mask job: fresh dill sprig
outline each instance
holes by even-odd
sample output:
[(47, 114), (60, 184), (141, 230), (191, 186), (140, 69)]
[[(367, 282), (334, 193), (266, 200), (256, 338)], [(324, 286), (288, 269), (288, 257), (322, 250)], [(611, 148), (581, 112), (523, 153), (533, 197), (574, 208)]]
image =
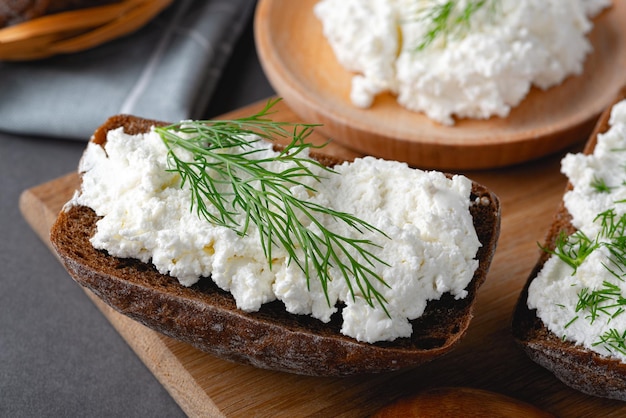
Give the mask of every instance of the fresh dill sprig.
[(612, 189), (612, 187), (608, 186), (603, 178), (601, 178), (594, 176), (594, 177), (591, 182), (590, 186), (600, 193), (609, 193)]
[(626, 331), (620, 333), (616, 328), (611, 328), (602, 335), (601, 335), (599, 340), (593, 344), (594, 346), (603, 345), (610, 353), (614, 350), (626, 356)]
[(564, 231), (561, 230), (555, 242), (555, 250), (540, 245), (540, 248), (544, 251), (559, 258), (564, 262), (574, 269), (572, 276), (576, 273), (577, 268), (582, 264), (589, 254), (599, 247), (599, 243), (590, 239), (583, 231), (577, 231), (573, 234), (568, 236)]
[[(579, 316), (575, 316), (563, 327), (566, 329), (570, 327), (577, 319), (578, 321)], [(565, 336), (564, 337), (565, 339)]]
[(610, 263), (615, 267), (612, 268), (605, 263), (604, 267), (619, 279), (623, 281), (622, 274), (618, 274), (617, 270), (623, 272), (626, 267), (626, 214), (618, 216), (614, 209), (609, 209), (597, 215), (594, 221), (600, 222), (600, 230), (596, 237), (592, 238), (588, 237), (584, 232), (579, 230), (568, 236), (564, 231), (560, 232), (555, 241), (555, 250), (540, 245), (541, 249), (549, 254), (557, 256), (564, 262), (574, 269), (573, 274), (575, 274), (577, 269), (592, 252), (601, 247), (606, 247), (613, 257), (609, 259)]
[(477, 11), (489, 5), (490, 13), (494, 14), (499, 0), (468, 0), (463, 8), (459, 7), (459, 0), (451, 0), (442, 2), (431, 0), (428, 5), (418, 9), (418, 20), (427, 26), (424, 36), (416, 48), (420, 52), (439, 38), (443, 38), (445, 42), (449, 37), (462, 34), (470, 28), (472, 19), (475, 15)]
[[(327, 217), (344, 224), (360, 234), (368, 230), (386, 236), (384, 232), (351, 214), (334, 210), (309, 201), (300, 199), (291, 193), (290, 186), (303, 186), (309, 194), (317, 193), (313, 187), (305, 183), (305, 179), (321, 180), (312, 167), (322, 168), (324, 173), (333, 174), (333, 170), (303, 155), (306, 150), (319, 147), (305, 141), (316, 125), (276, 122), (267, 117), (277, 101), (270, 100), (262, 110), (252, 116), (230, 120), (187, 121), (172, 125), (156, 128), (168, 150), (169, 171), (179, 173), (182, 187), (187, 184), (192, 194), (192, 210), (211, 223), (231, 229), (241, 236), (246, 235), (251, 222), (256, 225), (265, 256), (271, 269), (274, 246), (280, 246), (288, 253), (288, 262), (294, 262), (305, 275), (309, 288), (311, 277), (318, 276), (329, 305), (328, 285), (332, 278), (330, 273), (332, 268), (337, 269), (345, 280), (354, 299), (357, 288), (372, 308), (377, 302), (388, 315), (386, 300), (373, 284), (376, 281), (388, 286), (375, 270), (376, 263), (388, 264), (371, 251), (377, 244), (370, 240), (343, 236), (326, 227), (320, 218)], [(291, 141), (277, 156), (261, 157), (259, 148), (252, 145), (262, 140), (272, 141), (281, 138)], [(268, 163), (284, 163), (284, 169), (273, 171), (266, 168)], [(192, 159), (180, 157), (182, 149), (192, 154)], [(246, 215), (241, 225), (236, 218), (239, 213)]]
[(620, 287), (604, 280), (601, 288), (596, 290), (591, 290), (585, 287), (578, 294), (579, 299), (576, 308), (576, 312), (584, 311), (588, 312), (588, 319), (592, 324), (601, 313), (612, 319), (623, 313), (626, 305), (626, 299), (622, 296)]
[(618, 216), (613, 208), (597, 214), (595, 220), (600, 222), (601, 229), (599, 235), (600, 239), (604, 240), (599, 244), (606, 247), (609, 251), (612, 257), (609, 258), (610, 265), (606, 263), (602, 265), (615, 277), (620, 281), (624, 281), (624, 277), (626, 266), (626, 214)]

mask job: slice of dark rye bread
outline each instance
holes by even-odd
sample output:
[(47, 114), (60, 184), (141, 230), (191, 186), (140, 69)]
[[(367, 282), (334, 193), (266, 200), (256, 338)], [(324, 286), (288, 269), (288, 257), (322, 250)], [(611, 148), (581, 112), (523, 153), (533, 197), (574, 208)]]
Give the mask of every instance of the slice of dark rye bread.
[[(392, 342), (364, 343), (340, 334), (341, 316), (336, 313), (327, 325), (309, 316), (287, 313), (282, 302), (277, 301), (263, 305), (259, 312), (248, 313), (237, 309), (233, 298), (229, 293), (219, 289), (209, 278), (203, 278), (193, 287), (183, 287), (175, 278), (158, 273), (153, 266), (134, 259), (123, 259), (110, 256), (104, 251), (94, 249), (89, 241), (95, 230), (98, 218), (90, 208), (74, 206), (61, 212), (51, 231), (51, 241), (67, 270), (76, 281), (90, 290), (113, 308), (155, 330), (221, 358), (263, 368), (316, 376), (341, 376), (397, 370), (427, 362), (447, 352), (457, 344), (466, 331), (472, 317), (476, 292), (485, 279), (496, 247), (500, 229), (500, 205), (497, 196), (479, 184), (473, 184), (470, 208), (478, 236), (482, 245), (478, 253), (479, 266), (468, 288), (468, 297), (457, 300), (447, 293), (438, 301), (429, 302), (424, 316), (413, 321), (413, 336)], [(111, 118), (95, 132), (92, 140), (100, 145), (106, 141), (106, 132), (122, 125), (129, 134), (144, 132), (158, 122), (119, 114)], [(323, 163), (331, 166), (338, 161), (330, 157), (314, 156)]]
[[(549, 331), (536, 315), (536, 309), (530, 310), (527, 305), (528, 291), (529, 285), (539, 272), (550, 255), (542, 251), (521, 293), (513, 315), (512, 328), (514, 338), (532, 360), (549, 370), (565, 384), (584, 393), (595, 396), (622, 400), (626, 400), (626, 364), (597, 354), (563, 339)], [(575, 230), (571, 223), (571, 216), (562, 201), (554, 216), (552, 224), (547, 233), (543, 246), (554, 250), (556, 240), (561, 230), (571, 235)], [(608, 130), (612, 104), (601, 116), (583, 151), (585, 153), (592, 153), (597, 140), (597, 135)], [(613, 104), (626, 98), (626, 89), (622, 89)], [(565, 192), (571, 188), (571, 184), (567, 184)]]

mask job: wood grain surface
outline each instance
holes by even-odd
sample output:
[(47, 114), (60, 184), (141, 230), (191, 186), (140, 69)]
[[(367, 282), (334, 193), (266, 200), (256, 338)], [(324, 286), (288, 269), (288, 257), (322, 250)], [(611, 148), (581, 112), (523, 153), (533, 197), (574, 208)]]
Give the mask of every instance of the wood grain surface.
[(350, 148), (389, 159), (406, 161), (415, 165), (440, 169), (488, 169), (524, 162), (559, 151), (588, 136), (598, 115), (610, 102), (626, 80), (626, 2), (615, 0), (613, 6), (594, 20), (594, 30), (588, 35), (594, 49), (586, 58), (583, 74), (567, 78), (561, 85), (545, 90), (532, 88), (527, 97), (505, 118), (493, 117), (487, 120), (460, 119), (453, 128), (435, 123), (422, 114), (410, 111), (400, 106), (390, 93), (378, 95), (371, 108), (363, 109), (352, 105), (349, 96), (353, 74), (340, 66), (322, 32), (321, 22), (314, 16), (313, 7), (318, 0), (262, 0), (258, 4), (255, 20), (256, 45), (264, 71), (274, 88), (304, 120), (315, 120), (324, 124), (322, 131)]
[(10, 26), (0, 29), (0, 59), (4, 61), (26, 61), (44, 58), (59, 54), (72, 53), (86, 50), (131, 33), (144, 26), (170, 4), (172, 0), (121, 0), (110, 4), (80, 8), (44, 15)]
[[(159, 334), (115, 312), (88, 293), (98, 307), (189, 416), (244, 417), (291, 417), (316, 416), (361, 417), (370, 415), (402, 397), (413, 396), (422, 391), (451, 386), (491, 391), (528, 403), (542, 410), (561, 417), (626, 417), (626, 403), (590, 397), (568, 388), (546, 371), (528, 359), (514, 343), (510, 329), (511, 318), (518, 295), (539, 253), (537, 242), (542, 241), (563, 193), (566, 181), (559, 171), (561, 154), (530, 163), (496, 170), (463, 173), (488, 187), (500, 197), (502, 205), (502, 228), (498, 248), (486, 282), (479, 291), (474, 318), (465, 337), (454, 351), (421, 367), (387, 374), (344, 378), (326, 378), (306, 377), (257, 369), (220, 360), (184, 344)], [(20, 207), (24, 217), (44, 242), (48, 243), (48, 231), (58, 212), (78, 187), (78, 178), (75, 173), (26, 190), (21, 196)], [(350, 159), (359, 155), (332, 142), (324, 152), (343, 158)], [(277, 106), (276, 120), (297, 120), (297, 116), (281, 102)], [(248, 115), (260, 109), (264, 102), (237, 111), (227, 117)], [(324, 137), (315, 133), (311, 138), (313, 142), (325, 142)], [(577, 144), (572, 151), (582, 150), (582, 144)]]

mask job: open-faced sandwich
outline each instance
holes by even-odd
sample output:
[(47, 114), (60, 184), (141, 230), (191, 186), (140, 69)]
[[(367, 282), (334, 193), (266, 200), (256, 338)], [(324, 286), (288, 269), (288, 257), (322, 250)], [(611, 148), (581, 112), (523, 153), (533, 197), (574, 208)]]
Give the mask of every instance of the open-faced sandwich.
[(532, 359), (552, 372), (567, 385), (590, 395), (626, 400), (626, 99), (626, 91), (622, 91), (616, 103), (604, 113), (583, 152), (576, 154), (569, 154), (562, 160), (562, 172), (567, 175), (569, 182), (559, 209), (544, 244), (542, 253), (520, 297), (513, 320), (513, 333), (518, 342)]
[[(411, 169), (406, 164), (367, 157), (344, 163), (317, 153), (305, 140), (313, 126), (272, 122), (267, 116), (272, 103), (251, 117), (225, 121), (188, 121), (172, 125), (125, 115), (114, 116), (96, 130), (80, 162), (81, 188), (62, 210), (51, 232), (51, 242), (73, 278), (120, 312), (156, 330), (220, 357), (264, 368), (311, 375), (344, 375), (389, 371), (421, 364), (449, 351), (462, 338), (471, 320), (476, 292), (485, 279), (499, 236), (500, 210), (498, 198), (488, 190), (463, 176)], [(286, 146), (273, 146), (271, 137), (288, 137)]]

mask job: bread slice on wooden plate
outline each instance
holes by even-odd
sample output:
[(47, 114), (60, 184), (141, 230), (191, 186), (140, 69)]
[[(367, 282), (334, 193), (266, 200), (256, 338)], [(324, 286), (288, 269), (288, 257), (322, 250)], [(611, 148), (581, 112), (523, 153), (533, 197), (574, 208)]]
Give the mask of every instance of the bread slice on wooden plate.
[[(446, 293), (440, 300), (429, 302), (424, 315), (412, 321), (413, 335), (390, 342), (364, 343), (340, 333), (341, 317), (335, 313), (328, 324), (311, 317), (287, 313), (281, 301), (263, 304), (259, 312), (245, 312), (238, 309), (232, 296), (219, 288), (209, 279), (203, 279), (191, 287), (182, 286), (175, 278), (158, 273), (153, 266), (134, 259), (117, 258), (93, 247), (89, 241), (95, 230), (98, 218), (91, 208), (71, 205), (61, 212), (51, 231), (51, 241), (66, 268), (76, 281), (90, 290), (113, 308), (155, 330), (221, 358), (263, 368), (307, 375), (336, 376), (392, 371), (425, 363), (451, 350), (465, 334), (473, 315), (473, 307), (478, 289), (485, 280), (495, 250), (500, 228), (500, 205), (497, 197), (486, 188), (473, 183), (470, 210), (481, 246), (477, 255), (479, 265), (467, 289), (468, 296), (459, 300)], [(92, 141), (101, 145), (105, 142), (107, 131), (120, 127), (130, 134), (145, 132), (159, 122), (120, 114), (111, 118), (95, 132)], [(315, 154), (316, 159), (326, 165), (334, 165), (337, 160)]]
[[(537, 309), (529, 309), (528, 304), (529, 287), (550, 257), (548, 252), (542, 251), (521, 293), (513, 316), (512, 327), (514, 338), (532, 360), (552, 372), (556, 377), (569, 386), (584, 393), (595, 396), (615, 399), (626, 400), (626, 363), (599, 354), (558, 336), (551, 332), (537, 315)], [(562, 202), (554, 216), (553, 221), (542, 246), (554, 251), (559, 234), (563, 232), (569, 235), (577, 230), (571, 223), (572, 217)], [(598, 134), (608, 131), (612, 105), (601, 116), (583, 152), (587, 154), (592, 153), (596, 145)], [(626, 88), (620, 92), (613, 105), (626, 97)], [(571, 190), (572, 185), (568, 184), (565, 191)]]

